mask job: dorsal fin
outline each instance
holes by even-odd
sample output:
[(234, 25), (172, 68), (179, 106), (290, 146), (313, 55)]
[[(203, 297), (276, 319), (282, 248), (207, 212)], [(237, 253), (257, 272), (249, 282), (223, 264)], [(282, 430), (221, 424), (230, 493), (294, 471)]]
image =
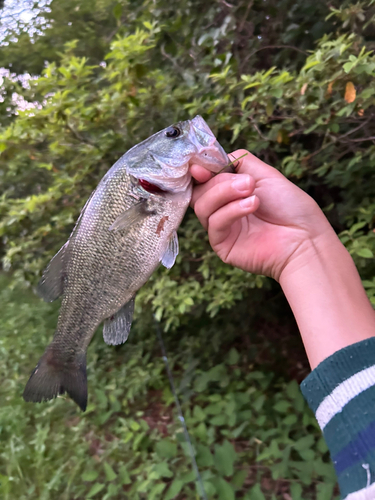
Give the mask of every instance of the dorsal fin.
[(52, 302), (58, 298), (63, 293), (64, 287), (65, 270), (69, 259), (69, 254), (68, 250), (69, 242), (78, 230), (82, 218), (87, 207), (95, 192), (94, 190), (91, 194), (80, 213), (72, 232), (68, 240), (51, 260), (43, 273), (42, 277), (37, 287), (37, 294), (47, 302)]
[(58, 298), (63, 293), (64, 283), (64, 270), (66, 262), (65, 256), (67, 247), (69, 242), (67, 242), (51, 260), (43, 274), (43, 275), (37, 286), (37, 294), (47, 302), (52, 302)]

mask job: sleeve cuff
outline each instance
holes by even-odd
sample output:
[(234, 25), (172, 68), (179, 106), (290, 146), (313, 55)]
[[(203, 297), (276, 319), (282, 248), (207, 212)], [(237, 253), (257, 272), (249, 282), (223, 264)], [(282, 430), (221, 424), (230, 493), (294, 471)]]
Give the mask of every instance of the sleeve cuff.
[(301, 390), (310, 407), (313, 411), (322, 430), (329, 449), (338, 478), (342, 497), (348, 500), (373, 500), (375, 496), (375, 336), (339, 350), (319, 364), (301, 384)]

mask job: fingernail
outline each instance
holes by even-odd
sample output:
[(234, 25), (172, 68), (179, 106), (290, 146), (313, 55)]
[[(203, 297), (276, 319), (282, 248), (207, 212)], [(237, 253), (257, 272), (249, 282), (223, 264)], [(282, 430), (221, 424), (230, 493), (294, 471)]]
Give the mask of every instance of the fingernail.
[(255, 199), (255, 195), (254, 195), (240, 201), (239, 205), (243, 208), (251, 208), (254, 204)]
[(241, 192), (248, 191), (250, 186), (250, 176), (246, 175), (244, 175), (232, 182), (232, 187), (238, 191)]

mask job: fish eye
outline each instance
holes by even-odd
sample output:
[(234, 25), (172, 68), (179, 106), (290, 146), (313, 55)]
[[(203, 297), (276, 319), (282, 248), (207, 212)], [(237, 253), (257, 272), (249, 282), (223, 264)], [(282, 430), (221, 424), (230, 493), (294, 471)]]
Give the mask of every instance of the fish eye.
[(166, 130), (165, 134), (167, 137), (174, 138), (178, 137), (181, 135), (181, 131), (178, 127), (174, 126), (173, 126), (171, 127), (170, 127)]

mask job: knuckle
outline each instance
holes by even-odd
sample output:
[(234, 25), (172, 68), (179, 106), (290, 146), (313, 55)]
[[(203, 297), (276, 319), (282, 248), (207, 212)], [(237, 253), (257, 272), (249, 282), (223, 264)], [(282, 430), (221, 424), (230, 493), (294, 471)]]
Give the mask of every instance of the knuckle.
[(194, 210), (196, 215), (204, 227), (206, 228), (208, 215), (205, 201), (203, 197), (200, 197), (196, 202), (194, 206)]
[(227, 172), (218, 174), (211, 180), (213, 187), (222, 184), (223, 182), (230, 181), (234, 179), (236, 174), (231, 173)]
[(224, 224), (222, 219), (217, 212), (210, 215), (207, 220), (207, 225), (210, 230), (214, 232), (222, 229)]
[(247, 153), (248, 155), (249, 153), (250, 152), (245, 149), (239, 149), (237, 150), (236, 150), (229, 154), (235, 155), (239, 155), (240, 156)]

